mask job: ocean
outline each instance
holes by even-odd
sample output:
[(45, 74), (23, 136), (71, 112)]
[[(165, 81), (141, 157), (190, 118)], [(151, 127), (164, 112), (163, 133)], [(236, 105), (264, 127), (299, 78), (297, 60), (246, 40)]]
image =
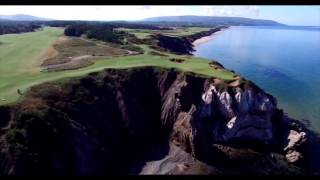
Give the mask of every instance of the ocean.
[(229, 28), (214, 34), (210, 40), (195, 47), (194, 55), (215, 60), (223, 64), (225, 68), (234, 70), (239, 74), (252, 81), (267, 92), (273, 95), (278, 101), (278, 107), (284, 110), (289, 116), (303, 121), (310, 124), (313, 130), (320, 132), (320, 29), (312, 27), (305, 28), (301, 27), (279, 27), (247, 26), (239, 26)]

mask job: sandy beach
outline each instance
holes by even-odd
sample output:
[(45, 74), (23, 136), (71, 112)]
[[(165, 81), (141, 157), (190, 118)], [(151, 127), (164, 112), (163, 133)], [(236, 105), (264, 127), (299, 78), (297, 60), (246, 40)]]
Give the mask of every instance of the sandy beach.
[(197, 46), (201, 44), (205, 43), (211, 40), (214, 36), (215, 35), (216, 35), (224, 31), (224, 29), (228, 29), (226, 28), (222, 29), (221, 29), (218, 31), (213, 33), (209, 36), (205, 36), (201, 38), (195, 40), (195, 42), (194, 40), (192, 44), (195, 46)]
[(213, 37), (212, 36), (214, 35), (209, 35), (211, 36), (206, 36), (199, 39), (195, 40), (192, 44), (195, 46), (205, 43), (212, 39)]

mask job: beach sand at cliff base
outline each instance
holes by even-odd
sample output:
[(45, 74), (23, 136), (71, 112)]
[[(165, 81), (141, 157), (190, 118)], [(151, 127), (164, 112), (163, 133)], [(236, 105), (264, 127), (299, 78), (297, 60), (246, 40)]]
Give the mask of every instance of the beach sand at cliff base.
[(207, 36), (200, 38), (196, 40), (192, 43), (194, 46), (197, 46), (201, 44), (205, 43), (209, 41), (213, 38), (213, 35), (209, 36)]
[(192, 44), (195, 46), (196, 46), (200, 45), (209, 41), (216, 35), (224, 31), (224, 29), (220, 29), (222, 30), (215, 32), (209, 36), (205, 36), (201, 38), (197, 39), (195, 41), (194, 40)]

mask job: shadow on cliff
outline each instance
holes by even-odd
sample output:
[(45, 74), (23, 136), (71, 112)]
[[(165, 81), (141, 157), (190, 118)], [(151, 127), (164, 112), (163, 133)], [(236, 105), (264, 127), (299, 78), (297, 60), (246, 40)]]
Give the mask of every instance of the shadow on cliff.
[(127, 173), (129, 174), (136, 175), (140, 173), (143, 169), (143, 168), (147, 163), (147, 162), (160, 160), (165, 158), (168, 154), (169, 156), (169, 151), (170, 147), (168, 141), (164, 140), (163, 141), (150, 143), (151, 144), (143, 145), (143, 148), (136, 152), (138, 153), (133, 156), (137, 157), (134, 159), (134, 163), (132, 163), (132, 165), (129, 169)]
[[(191, 76), (174, 71), (150, 68), (117, 70), (112, 69), (90, 74), (85, 77), (69, 80), (64, 83), (49, 83), (36, 86), (31, 89), (24, 100), (10, 108), (0, 108), (0, 116), (5, 118), (0, 120), (0, 127), (5, 135), (0, 140), (0, 148), (5, 152), (0, 155), (0, 174), (30, 175), (34, 174), (41, 175), (55, 174), (70, 175), (139, 174), (150, 161), (164, 160), (168, 165), (164, 167), (162, 163), (158, 164), (159, 168), (151, 166), (151, 171), (159, 169), (163, 172), (173, 167), (174, 163), (169, 164), (166, 158), (171, 152), (168, 142), (174, 123), (178, 127), (177, 132), (181, 134), (179, 139), (189, 149), (188, 142), (195, 142), (191, 147), (195, 147), (196, 158), (207, 164), (248, 174), (257, 173), (264, 174), (267, 168), (274, 167), (270, 172), (279, 172), (278, 168), (273, 166), (268, 153), (258, 153), (249, 151), (245, 148), (240, 150), (230, 147), (219, 145), (212, 145), (212, 127), (210, 121), (193, 119), (191, 108), (193, 103), (197, 103), (203, 92), (205, 78)], [(308, 134), (311, 148), (309, 153), (312, 167), (319, 167), (320, 158), (316, 152), (320, 147), (320, 140), (319, 135), (309, 129), (299, 121), (287, 118), (288, 122), (295, 122), (301, 125), (302, 130)], [(186, 160), (187, 154), (169, 159), (176, 163)], [(284, 139), (288, 137), (285, 130), (276, 125), (283, 134)], [(181, 123), (175, 123), (175, 119), (181, 119)], [(197, 132), (195, 136), (189, 132)], [(225, 126), (225, 122), (218, 125)], [(284, 171), (289, 168), (283, 166)], [(178, 118), (178, 112), (182, 112)], [(276, 121), (281, 125), (281, 121)], [(249, 145), (256, 144), (250, 142)]]

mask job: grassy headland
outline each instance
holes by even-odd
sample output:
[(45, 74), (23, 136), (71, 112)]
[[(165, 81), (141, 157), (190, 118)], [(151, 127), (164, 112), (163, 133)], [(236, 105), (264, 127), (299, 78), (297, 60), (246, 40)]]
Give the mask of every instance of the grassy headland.
[[(16, 101), (22, 95), (19, 95), (18, 90), (23, 93), (29, 88), (34, 85), (63, 78), (70, 77), (82, 76), (92, 72), (98, 71), (107, 68), (118, 68), (116, 69), (126, 68), (148, 66), (155, 66), (167, 68), (176, 68), (185, 71), (192, 72), (208, 76), (215, 77), (225, 80), (230, 80), (234, 79), (235, 75), (234, 73), (224, 69), (218, 69), (212, 68), (209, 64), (209, 60), (186, 55), (178, 55), (167, 52), (161, 52), (150, 48), (149, 45), (143, 44), (136, 45), (143, 49), (144, 53), (139, 55), (125, 56), (106, 58), (102, 57), (97, 59), (92, 65), (83, 68), (71, 70), (52, 72), (43, 72), (41, 65), (43, 62), (43, 58), (46, 54), (49, 48), (52, 48), (57, 39), (63, 35), (63, 29), (59, 28), (44, 28), (43, 30), (29, 33), (20, 34), (0, 35), (0, 41), (4, 43), (0, 46), (0, 105), (12, 103)], [(163, 33), (174, 35), (184, 35), (207, 30), (206, 28), (189, 28), (182, 30), (167, 30)], [(169, 60), (173, 58), (185, 60), (180, 63)], [(154, 55), (156, 54), (150, 52), (156, 52), (167, 56)], [(154, 30), (145, 30), (148, 31), (156, 31)], [(130, 30), (135, 32), (138, 30)]]

